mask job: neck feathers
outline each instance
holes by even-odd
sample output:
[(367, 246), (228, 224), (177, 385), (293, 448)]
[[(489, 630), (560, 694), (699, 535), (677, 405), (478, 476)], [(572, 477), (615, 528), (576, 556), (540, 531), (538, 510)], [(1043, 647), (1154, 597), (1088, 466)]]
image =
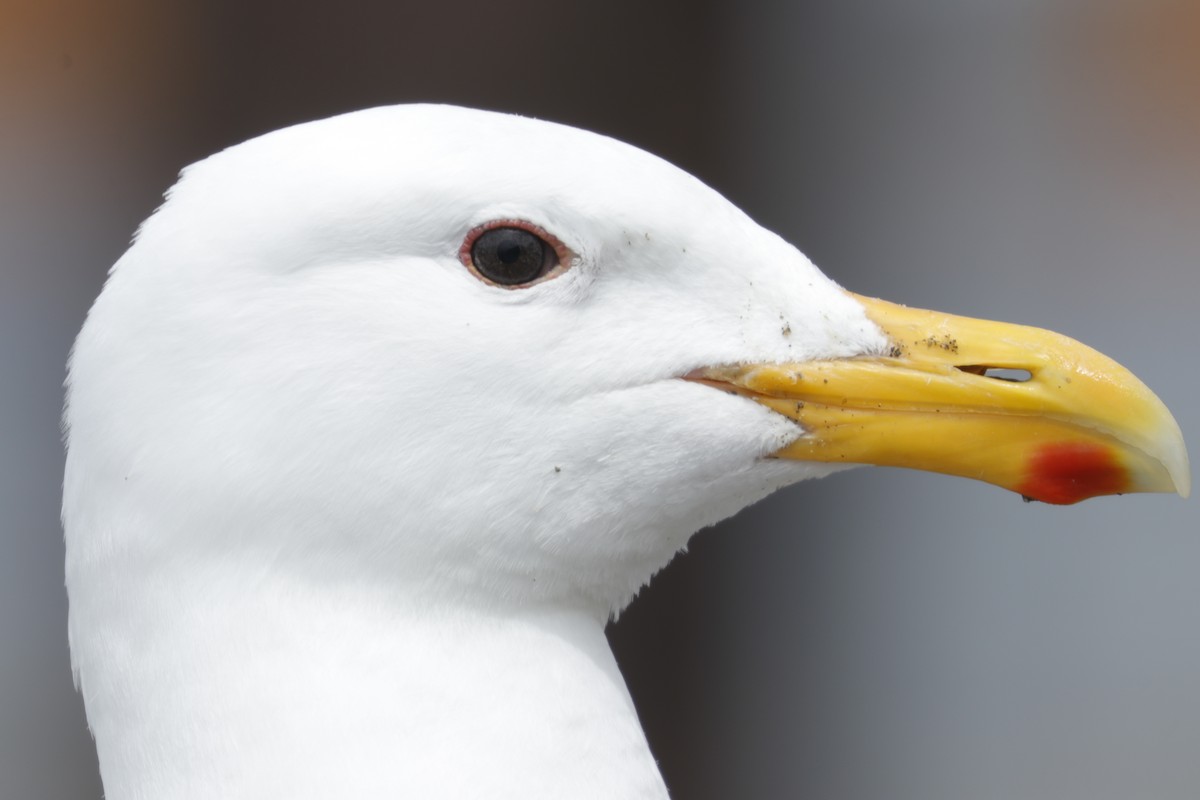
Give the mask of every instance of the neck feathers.
[(139, 596), (109, 606), (109, 619), (95, 602), (92, 620), (73, 619), (74, 647), (108, 798), (112, 800), (230, 797), (578, 797), (665, 798), (666, 793), (596, 614), (557, 609), (430, 608), (348, 588), (288, 583), (262, 577), (206, 575), (193, 567), (181, 580), (138, 583)]

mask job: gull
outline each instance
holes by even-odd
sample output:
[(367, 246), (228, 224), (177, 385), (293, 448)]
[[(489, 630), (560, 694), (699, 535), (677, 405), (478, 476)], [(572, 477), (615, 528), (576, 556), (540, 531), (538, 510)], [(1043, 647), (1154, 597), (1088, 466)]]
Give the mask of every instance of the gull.
[(63, 511), (71, 652), (109, 800), (211, 798), (663, 798), (668, 795), (603, 632), (606, 624), (700, 530), (786, 485), (861, 463), (909, 467), (980, 479), (1053, 504), (1130, 491), (1189, 491), (1188, 459), (1178, 427), (1163, 403), (1126, 369), (1083, 345), (1047, 331), (912, 309), (849, 293), (699, 180), (651, 155), (610, 138), (542, 121), (445, 105), (376, 108), (269, 133), (190, 166), (112, 270), (75, 343), (69, 366)]

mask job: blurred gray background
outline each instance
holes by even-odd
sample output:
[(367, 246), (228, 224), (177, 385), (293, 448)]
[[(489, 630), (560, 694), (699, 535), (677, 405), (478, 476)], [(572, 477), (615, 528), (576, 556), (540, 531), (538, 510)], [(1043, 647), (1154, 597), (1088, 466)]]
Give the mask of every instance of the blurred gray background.
[[(801, 248), (844, 286), (900, 302), (1054, 328), (1091, 344), (1134, 369), (1172, 408), (1194, 447), (1200, 434), (1200, 4), (1192, 0), (914, 0), (769, 3), (759, 0), (441, 2), (28, 2), (0, 0), (0, 798), (99, 799), (95, 755), (69, 674), (57, 509), (62, 460), (58, 424), (63, 364), (74, 335), (107, 270), (183, 164), (278, 126), (372, 105), (430, 99), (519, 112), (599, 130), (647, 148), (693, 172)], [(611, 629), (611, 638), (674, 797), (961, 799), (1200, 797), (1200, 503), (1167, 496), (1108, 497), (1067, 509), (1024, 504), (1014, 495), (968, 481), (897, 471), (861, 470), (786, 491), (697, 538)]]

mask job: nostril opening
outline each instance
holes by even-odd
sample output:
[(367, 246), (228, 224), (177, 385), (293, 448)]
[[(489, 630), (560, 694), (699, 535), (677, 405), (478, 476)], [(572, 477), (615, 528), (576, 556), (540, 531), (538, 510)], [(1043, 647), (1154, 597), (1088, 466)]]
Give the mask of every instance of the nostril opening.
[(962, 371), (988, 378), (1010, 382), (1024, 383), (1030, 381), (1033, 376), (1029, 369), (990, 367), (983, 365), (965, 365), (956, 367)]
[(1030, 381), (1032, 378), (1032, 374), (1029, 370), (1023, 369), (995, 368), (987, 368), (983, 373), (985, 377), (1011, 382), (1016, 382), (1021, 383)]

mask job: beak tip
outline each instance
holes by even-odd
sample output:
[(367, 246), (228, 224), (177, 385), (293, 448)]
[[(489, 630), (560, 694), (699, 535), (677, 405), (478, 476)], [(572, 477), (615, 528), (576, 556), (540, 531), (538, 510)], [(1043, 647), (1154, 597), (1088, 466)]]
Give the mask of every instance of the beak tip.
[(1164, 405), (1163, 410), (1169, 423), (1168, 430), (1163, 438), (1166, 440), (1164, 451), (1163, 463), (1173, 483), (1176, 493), (1185, 500), (1191, 495), (1191, 475), (1190, 462), (1186, 445), (1182, 432), (1177, 422)]
[(1191, 482), (1190, 469), (1187, 461), (1186, 456), (1176, 471), (1172, 469), (1172, 477), (1175, 483), (1175, 488), (1178, 495), (1182, 498), (1186, 499), (1190, 497), (1191, 491)]

